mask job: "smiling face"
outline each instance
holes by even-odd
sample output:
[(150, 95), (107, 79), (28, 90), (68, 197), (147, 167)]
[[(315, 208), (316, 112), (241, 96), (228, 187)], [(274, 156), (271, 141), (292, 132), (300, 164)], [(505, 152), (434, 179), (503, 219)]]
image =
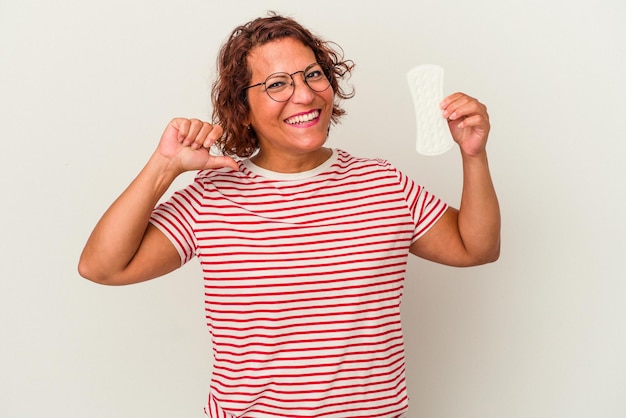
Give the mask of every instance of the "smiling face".
[[(289, 100), (284, 102), (276, 102), (269, 97), (264, 86), (253, 87), (247, 90), (250, 112), (248, 121), (258, 136), (260, 151), (254, 159), (256, 163), (269, 170), (286, 172), (303, 171), (311, 169), (325, 161), (329, 154), (323, 147), (326, 140), (332, 113), (334, 92), (331, 87), (321, 92), (312, 91), (304, 82), (302, 72), (293, 75), (295, 86), (293, 94)], [(269, 42), (252, 50), (248, 56), (248, 65), (252, 73), (251, 84), (263, 83), (269, 75), (278, 72), (292, 73), (303, 70), (316, 61), (313, 51), (294, 38), (284, 38), (279, 40)]]

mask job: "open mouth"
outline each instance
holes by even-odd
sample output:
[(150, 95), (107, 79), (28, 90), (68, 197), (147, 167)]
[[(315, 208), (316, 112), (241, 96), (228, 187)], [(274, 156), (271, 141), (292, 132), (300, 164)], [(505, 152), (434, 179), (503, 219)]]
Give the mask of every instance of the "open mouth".
[(299, 115), (286, 119), (285, 122), (290, 125), (293, 125), (304, 124), (308, 122), (312, 121), (318, 118), (320, 114), (319, 110), (315, 110), (308, 113)]

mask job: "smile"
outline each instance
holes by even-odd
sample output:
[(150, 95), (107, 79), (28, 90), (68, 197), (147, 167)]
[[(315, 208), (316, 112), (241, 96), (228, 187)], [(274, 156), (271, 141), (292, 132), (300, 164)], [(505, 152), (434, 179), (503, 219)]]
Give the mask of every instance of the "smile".
[(320, 114), (319, 110), (315, 110), (309, 113), (299, 115), (286, 119), (285, 122), (290, 125), (295, 125), (304, 123), (309, 122), (318, 118)]

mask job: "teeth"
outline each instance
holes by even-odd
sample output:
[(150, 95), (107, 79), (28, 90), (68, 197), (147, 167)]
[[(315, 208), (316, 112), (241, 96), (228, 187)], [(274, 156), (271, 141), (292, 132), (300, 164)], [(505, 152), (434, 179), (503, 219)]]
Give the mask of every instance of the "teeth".
[(293, 125), (295, 124), (304, 123), (312, 120), (318, 117), (319, 115), (319, 111), (313, 111), (313, 112), (306, 114), (287, 119), (286, 122)]

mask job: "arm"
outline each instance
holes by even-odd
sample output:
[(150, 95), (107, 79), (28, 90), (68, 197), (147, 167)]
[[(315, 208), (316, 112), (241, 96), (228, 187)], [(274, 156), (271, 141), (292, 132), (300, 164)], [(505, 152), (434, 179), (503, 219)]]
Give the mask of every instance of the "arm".
[(461, 200), (459, 209), (449, 208), (439, 221), (422, 237), (411, 246), (411, 252), (421, 257), (447, 265), (460, 266), (471, 266), (492, 262), (498, 259), (500, 250), (500, 213), (498, 201), (489, 170), (486, 147), (490, 126), (486, 107), (476, 100), (461, 93), (455, 93), (442, 101), (443, 116), (448, 118), (451, 133), (461, 152), (463, 168), (463, 186)]
[(95, 282), (113, 285), (130, 284), (154, 278), (170, 272), (180, 266), (180, 258), (173, 244), (155, 227), (148, 222), (154, 207), (178, 175), (186, 171), (229, 166), (238, 171), (237, 163), (229, 157), (214, 157), (209, 154), (208, 149), (221, 135), (222, 128), (198, 120), (174, 119), (169, 123), (162, 136), (158, 147), (140, 173), (104, 214), (95, 227), (84, 248), (80, 258), (78, 268), (80, 275)]

